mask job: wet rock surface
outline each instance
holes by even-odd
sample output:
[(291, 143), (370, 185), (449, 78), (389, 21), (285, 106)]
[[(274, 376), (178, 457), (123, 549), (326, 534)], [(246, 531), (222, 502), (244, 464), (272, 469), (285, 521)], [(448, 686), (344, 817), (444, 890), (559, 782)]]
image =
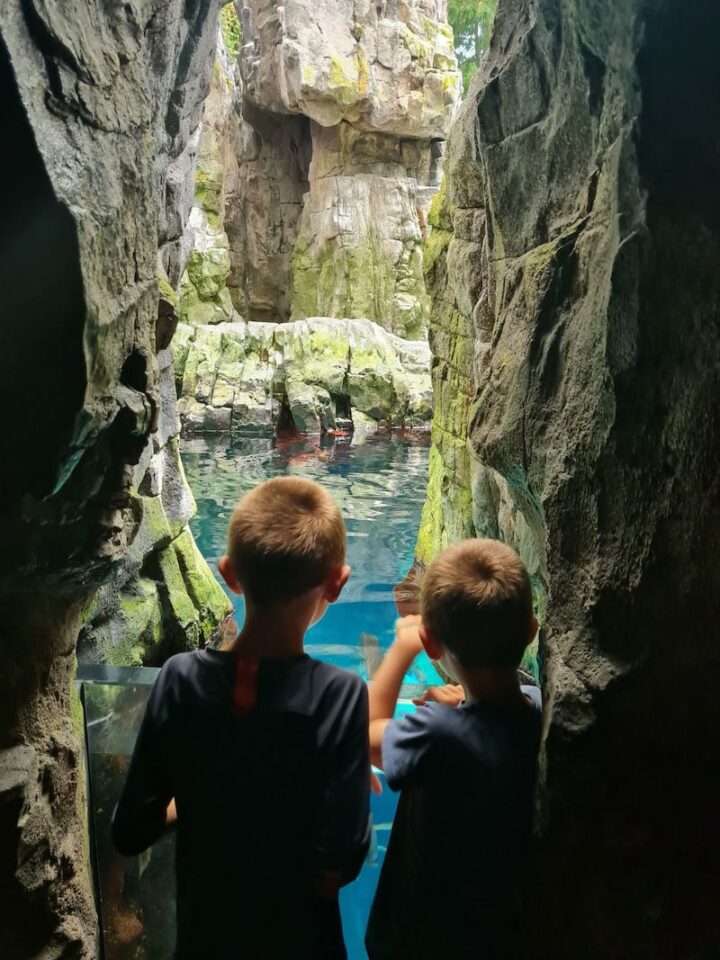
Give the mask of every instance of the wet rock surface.
[(546, 710), (537, 811), (542, 893), (531, 939), (535, 955), (559, 959), (709, 956), (720, 940), (716, 910), (718, 835), (715, 827), (717, 790), (718, 682), (720, 414), (714, 400), (720, 387), (718, 157), (712, 148), (720, 121), (720, 14), (712, 4), (551, 2), (501, 3), (490, 51), (451, 135), (448, 160), (448, 219), (430, 239), (434, 302), (431, 335), (437, 375), (430, 493), (418, 552), (424, 560), (462, 530), (500, 537), (517, 546), (532, 572), (545, 631), (542, 647)]

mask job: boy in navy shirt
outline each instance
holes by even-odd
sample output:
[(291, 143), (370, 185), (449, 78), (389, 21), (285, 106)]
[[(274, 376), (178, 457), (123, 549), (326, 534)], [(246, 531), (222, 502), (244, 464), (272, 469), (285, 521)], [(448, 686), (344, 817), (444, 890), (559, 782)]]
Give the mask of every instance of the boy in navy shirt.
[[(516, 673), (524, 651), (537, 630), (528, 575), (517, 555), (504, 544), (490, 540), (467, 540), (446, 550), (428, 568), (421, 587), (421, 618), (407, 617), (398, 622), (395, 641), (373, 679), (370, 691), (370, 735), (372, 760), (384, 770), (390, 788), (402, 792), (365, 939), (370, 960), (479, 960), (518, 959), (518, 946), (512, 939), (523, 904), (523, 864), (530, 839), (532, 804), (540, 729), (539, 690), (521, 687)], [(413, 714), (392, 720), (403, 676), (422, 647), (464, 689), (464, 702), (459, 706), (436, 702), (422, 706)]]
[(118, 851), (132, 856), (153, 843), (174, 820), (177, 825), (177, 960), (341, 960), (346, 957), (338, 904), (338, 888), (357, 876), (369, 845), (369, 761), (367, 688), (359, 677), (311, 658), (303, 650), (304, 633), (338, 597), (351, 572), (345, 564), (345, 528), (337, 505), (321, 487), (307, 480), (289, 477), (270, 480), (251, 491), (238, 503), (230, 524), (227, 555), (220, 560), (220, 571), (232, 590), (245, 595), (246, 619), (242, 630), (225, 647), (175, 655), (164, 665), (151, 694), (112, 827)]

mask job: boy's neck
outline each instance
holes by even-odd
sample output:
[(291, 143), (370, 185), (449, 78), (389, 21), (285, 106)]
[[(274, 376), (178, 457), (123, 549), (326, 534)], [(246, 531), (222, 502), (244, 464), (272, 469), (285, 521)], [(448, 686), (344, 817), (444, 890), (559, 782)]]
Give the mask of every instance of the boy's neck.
[(526, 700), (522, 692), (516, 669), (462, 668), (460, 679), (468, 700), (494, 703), (510, 706), (525, 704)]
[(237, 650), (242, 656), (254, 659), (266, 658), (277, 659), (287, 658), (301, 655), (304, 651), (304, 636), (312, 619), (313, 609), (308, 609), (308, 604), (293, 602), (261, 606), (246, 602), (246, 614), (244, 624), (229, 648)]

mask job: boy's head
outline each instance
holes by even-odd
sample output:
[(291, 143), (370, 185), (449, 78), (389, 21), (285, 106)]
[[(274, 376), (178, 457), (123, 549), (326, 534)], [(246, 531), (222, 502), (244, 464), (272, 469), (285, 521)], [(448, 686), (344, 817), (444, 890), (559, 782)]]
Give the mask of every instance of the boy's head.
[(350, 571), (345, 566), (346, 533), (340, 510), (331, 496), (313, 481), (297, 477), (279, 477), (260, 484), (242, 498), (236, 506), (229, 525), (227, 555), (220, 561), (220, 569), (229, 586), (258, 606), (290, 600), (324, 586), (328, 587), (328, 601), (336, 599)]
[(509, 669), (519, 667), (524, 650), (536, 632), (537, 623), (534, 617), (530, 582), (527, 570), (514, 550), (501, 542), (488, 539), (471, 539), (459, 543), (443, 551), (428, 567), (421, 586), (421, 611), (425, 645), (430, 655), (439, 660), (446, 649), (463, 668)]

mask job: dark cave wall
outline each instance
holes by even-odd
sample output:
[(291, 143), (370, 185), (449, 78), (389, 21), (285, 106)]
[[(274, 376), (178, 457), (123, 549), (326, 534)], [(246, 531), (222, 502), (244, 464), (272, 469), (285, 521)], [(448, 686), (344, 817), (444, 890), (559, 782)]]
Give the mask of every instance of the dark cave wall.
[[(436, 465), (467, 431), (473, 528), (513, 542), (527, 561), (546, 612), (543, 638), (545, 721), (537, 802), (539, 877), (536, 953), (551, 960), (705, 957), (720, 944), (717, 813), (720, 719), (720, 405), (720, 5), (701, 1), (500, 0), (491, 48), (452, 132), (446, 170), (453, 229), (444, 237), (447, 281), (442, 301), (460, 312), (455, 327), (470, 325), (475, 340), (472, 362), (460, 370), (470, 388), (467, 420), (456, 427), (449, 399), (436, 387)], [(431, 459), (431, 480), (420, 551), (427, 560), (455, 519), (467, 522), (468, 506)], [(438, 376), (449, 357), (436, 297), (433, 335)]]
[(137, 465), (161, 422), (157, 351), (167, 348), (172, 325), (158, 301), (158, 258), (175, 283), (182, 267), (183, 232), (193, 193), (193, 143), (208, 85), (216, 33), (217, 0), (150, 0), (142, 5), (42, 0), (8, 0), (0, 6), (0, 91), (4, 157), (9, 169), (1, 184), (3, 215), (0, 264), (0, 398), (7, 415), (0, 442), (0, 824), (0, 925), (3, 957), (94, 958), (94, 913), (87, 869), (78, 707), (74, 692), (75, 646), (84, 609), (96, 588), (122, 566), (137, 524), (131, 523), (131, 490)]

